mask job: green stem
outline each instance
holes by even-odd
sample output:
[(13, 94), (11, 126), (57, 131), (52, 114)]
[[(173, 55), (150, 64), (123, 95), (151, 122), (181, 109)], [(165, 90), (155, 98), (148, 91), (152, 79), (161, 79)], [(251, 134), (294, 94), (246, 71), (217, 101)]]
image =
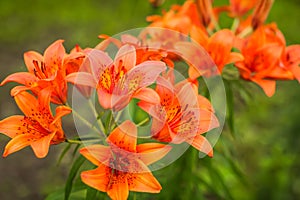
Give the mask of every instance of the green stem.
[(93, 112), (93, 113), (97, 120), (98, 126), (99, 124), (100, 129), (103, 134), (105, 133), (105, 129), (101, 120), (101, 118), (98, 119), (98, 114), (94, 106), (92, 101), (91, 100), (90, 98), (88, 101), (89, 105)]
[(238, 18), (234, 18), (234, 20), (231, 27), (231, 31), (234, 32), (236, 31), (239, 25), (240, 21)]
[(82, 142), (78, 140), (65, 139), (67, 140), (64, 140), (68, 143), (73, 144), (82, 144)]
[(145, 119), (138, 123), (137, 126), (141, 126), (148, 122), (149, 120), (149, 118), (145, 118)]

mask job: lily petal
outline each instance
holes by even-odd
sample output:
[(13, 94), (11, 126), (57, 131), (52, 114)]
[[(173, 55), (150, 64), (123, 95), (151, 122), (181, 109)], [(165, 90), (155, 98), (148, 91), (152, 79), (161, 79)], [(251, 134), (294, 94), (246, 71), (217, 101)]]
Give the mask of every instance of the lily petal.
[[(98, 91), (97, 89), (98, 100), (101, 106), (105, 109), (109, 109), (113, 108), (112, 95), (113, 94), (110, 94), (100, 89)], [(118, 100), (114, 100), (115, 102)]]
[(56, 114), (52, 123), (53, 124), (54, 124), (60, 119), (64, 116), (70, 114), (72, 111), (72, 109), (66, 106), (58, 106), (56, 109)]
[(165, 156), (170, 151), (172, 147), (168, 145), (156, 143), (145, 143), (143, 144), (137, 145), (137, 153), (139, 153), (140, 159), (147, 165), (149, 165), (159, 160)]
[(34, 74), (35, 65), (33, 61), (37, 61), (39, 63), (44, 61), (43, 57), (40, 53), (33, 51), (29, 51), (25, 53), (24, 54), (24, 60), (25, 64), (27, 67), (28, 71), (32, 74)]
[(30, 116), (34, 113), (39, 113), (38, 109), (39, 105), (38, 101), (37, 100), (34, 96), (27, 92), (22, 92), (15, 96), (15, 100), (18, 106), (26, 116)]
[(13, 74), (12, 74), (7, 77), (1, 82), (0, 86), (2, 86), (9, 82), (16, 82), (20, 84), (27, 85), (25, 86), (30, 86), (35, 83), (37, 82), (37, 78), (32, 74), (27, 72), (18, 72)]
[(13, 98), (14, 97), (20, 93), (28, 90), (32, 89), (32, 88), (25, 86), (15, 86), (15, 87), (11, 89), (10, 94)]
[(80, 149), (80, 153), (87, 159), (94, 164), (98, 166), (105, 163), (112, 155), (111, 156), (111, 151), (110, 147), (105, 146), (101, 145), (90, 145), (84, 148)]
[(85, 72), (74, 72), (76, 73), (72, 73), (66, 76), (65, 80), (75, 85), (79, 85), (88, 86), (95, 88), (96, 88), (97, 84), (97, 83), (92, 74)]
[(134, 123), (128, 120), (124, 122), (111, 132), (111, 133), (107, 139), (107, 142), (116, 146), (126, 151), (132, 152), (136, 152), (137, 132), (137, 128)]
[(51, 141), (55, 134), (55, 132), (52, 133), (37, 140), (32, 143), (31, 142), (31, 146), (37, 158), (44, 158), (48, 153)]
[(116, 200), (127, 200), (128, 196), (129, 196), (129, 192), (127, 179), (122, 177), (118, 177), (117, 179), (112, 182), (111, 186), (107, 189), (107, 193), (111, 199)]
[(25, 147), (28, 146), (35, 140), (31, 134), (20, 134), (22, 135), (18, 135), (9, 141), (5, 148), (3, 155), (3, 157), (7, 157), (8, 155), (20, 150)]
[(63, 40), (58, 40), (53, 43), (45, 50), (44, 55), (44, 61), (46, 65), (51, 66), (62, 66), (63, 61), (65, 54), (65, 49), (62, 43), (65, 41)]
[(190, 144), (195, 148), (200, 151), (206, 154), (211, 157), (213, 157), (213, 150), (211, 145), (207, 139), (203, 136), (202, 135), (198, 135), (196, 136), (190, 140), (186, 141)]
[(109, 172), (110, 174), (111, 169), (104, 165), (100, 165), (99, 167), (93, 170), (85, 171), (81, 173), (81, 180), (86, 184), (93, 188), (94, 188), (103, 192), (106, 192), (107, 190), (107, 185), (108, 185), (110, 180), (108, 174)]
[(25, 131), (26, 131), (26, 126), (23, 126), (24, 122), (24, 116), (18, 115), (14, 115), (0, 121), (0, 133), (2, 133), (6, 135), (11, 138), (13, 138)]
[(126, 89), (127, 87), (129, 92), (134, 91), (140, 88), (145, 87), (155, 82), (155, 81), (161, 72), (163, 72), (166, 68), (166, 66), (164, 62), (158, 61), (146, 61), (131, 69), (126, 75), (127, 76), (124, 84)]
[(94, 49), (87, 54), (88, 61), (87, 59), (83, 62), (89, 62), (91, 70), (95, 80), (99, 80), (101, 75), (105, 70), (108, 67), (113, 64), (113, 60), (104, 52), (100, 50)]
[(129, 189), (130, 191), (143, 192), (155, 193), (159, 193), (162, 188), (158, 181), (157, 180), (152, 174), (153, 173), (138, 173), (134, 174), (130, 174), (133, 178), (128, 181), (129, 185)]
[(136, 62), (136, 49), (131, 45), (125, 44), (127, 45), (124, 45), (120, 48), (115, 57), (115, 62), (114, 62), (117, 67), (121, 61), (122, 63), (122, 64), (125, 68), (128, 71), (135, 66)]
[(149, 103), (156, 104), (160, 104), (160, 98), (156, 91), (150, 88), (142, 88), (140, 89), (136, 92), (133, 94), (132, 98), (136, 98)]
[(276, 88), (276, 82), (274, 80), (270, 80), (256, 79), (252, 78), (251, 80), (259, 85), (263, 90), (268, 97), (270, 97), (274, 95)]

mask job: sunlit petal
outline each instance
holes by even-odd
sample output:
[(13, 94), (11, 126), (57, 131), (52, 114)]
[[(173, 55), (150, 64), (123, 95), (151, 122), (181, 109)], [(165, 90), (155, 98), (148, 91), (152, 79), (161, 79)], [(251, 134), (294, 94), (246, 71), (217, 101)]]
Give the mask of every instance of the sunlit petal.
[(107, 142), (126, 151), (132, 152), (136, 152), (137, 128), (134, 123), (128, 120), (121, 124), (115, 129), (113, 130), (107, 139)]
[[(133, 174), (130, 176), (135, 177), (128, 180), (129, 184), (129, 189), (130, 191), (143, 192), (155, 193), (159, 193), (162, 188), (161, 186), (154, 176), (150, 173), (136, 173), (138, 174)], [(129, 181), (132, 180), (131, 182)]]
[(109, 147), (101, 145), (90, 145), (84, 148), (80, 149), (80, 153), (86, 158), (94, 164), (98, 166), (103, 163), (107, 161), (112, 155), (111, 153), (111, 149)]
[(30, 145), (32, 142), (36, 140), (36, 139), (33, 138), (31, 134), (22, 134), (18, 135), (9, 141), (5, 148), (3, 155), (3, 157), (9, 156), (8, 155), (20, 150), (25, 147)]
[(136, 49), (131, 45), (125, 44), (127, 45), (124, 45), (120, 48), (115, 57), (115, 61), (114, 62), (117, 67), (121, 61), (123, 66), (124, 66), (127, 71), (134, 67), (136, 63)]
[(109, 172), (111, 169), (103, 165), (100, 165), (99, 167), (93, 170), (85, 171), (81, 173), (81, 180), (86, 184), (91, 187), (101, 191), (104, 192), (108, 191), (107, 190), (107, 187), (109, 183), (110, 179)]
[(139, 153), (139, 156), (142, 161), (147, 165), (149, 165), (161, 159), (171, 150), (171, 146), (165, 145), (166, 144), (154, 143), (147, 143), (143, 144), (137, 145), (137, 153)]
[(21, 134), (24, 132), (26, 132), (26, 124), (24, 127), (24, 116), (18, 115), (14, 115), (0, 121), (0, 133), (2, 133), (6, 135), (11, 138), (13, 138), (20, 134)]
[(31, 146), (37, 158), (43, 158), (48, 154), (50, 143), (55, 134), (55, 132), (54, 132), (35, 141), (31, 143)]

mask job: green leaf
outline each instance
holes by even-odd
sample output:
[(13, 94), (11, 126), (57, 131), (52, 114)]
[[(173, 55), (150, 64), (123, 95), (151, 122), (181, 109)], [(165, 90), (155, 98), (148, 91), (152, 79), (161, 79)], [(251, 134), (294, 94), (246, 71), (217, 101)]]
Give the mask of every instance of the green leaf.
[(71, 194), (74, 179), (76, 176), (79, 169), (82, 165), (86, 159), (81, 155), (75, 160), (71, 169), (68, 177), (67, 180), (65, 188), (65, 191), (64, 200), (68, 200), (70, 196), (70, 192)]
[(232, 136), (235, 138), (235, 132), (234, 115), (234, 98), (232, 89), (232, 85), (229, 81), (225, 80), (224, 80), (226, 92), (226, 96), (227, 110), (227, 123), (228, 125)]
[[(73, 189), (72, 188), (73, 193), (70, 195), (70, 199), (72, 199), (72, 200), (76, 198), (78, 198), (79, 195), (82, 196), (82, 193), (85, 193), (86, 185), (80, 184), (74, 184)], [(62, 188), (58, 190), (49, 194), (46, 198), (45, 200), (59, 200), (64, 199), (65, 190), (66, 189)]]
[(86, 194), (86, 198), (87, 200), (92, 199), (96, 199), (98, 191), (99, 190), (94, 189), (90, 187), (88, 187), (87, 190)]
[(57, 166), (60, 165), (61, 162), (64, 157), (71, 147), (71, 145), (69, 142), (62, 152), (57, 162)]

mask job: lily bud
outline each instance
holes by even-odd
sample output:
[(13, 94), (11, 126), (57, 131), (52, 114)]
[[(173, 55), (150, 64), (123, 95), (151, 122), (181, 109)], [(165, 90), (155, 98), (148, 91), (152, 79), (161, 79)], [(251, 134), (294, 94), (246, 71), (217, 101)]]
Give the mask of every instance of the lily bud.
[(212, 1), (210, 0), (196, 0), (195, 2), (197, 6), (199, 13), (200, 20), (205, 27), (207, 27), (210, 23), (212, 19), (213, 12), (212, 7)]
[(264, 23), (268, 15), (274, 1), (275, 0), (259, 0), (257, 6), (256, 5), (255, 9), (253, 13), (253, 16), (251, 24), (254, 30), (258, 27)]

